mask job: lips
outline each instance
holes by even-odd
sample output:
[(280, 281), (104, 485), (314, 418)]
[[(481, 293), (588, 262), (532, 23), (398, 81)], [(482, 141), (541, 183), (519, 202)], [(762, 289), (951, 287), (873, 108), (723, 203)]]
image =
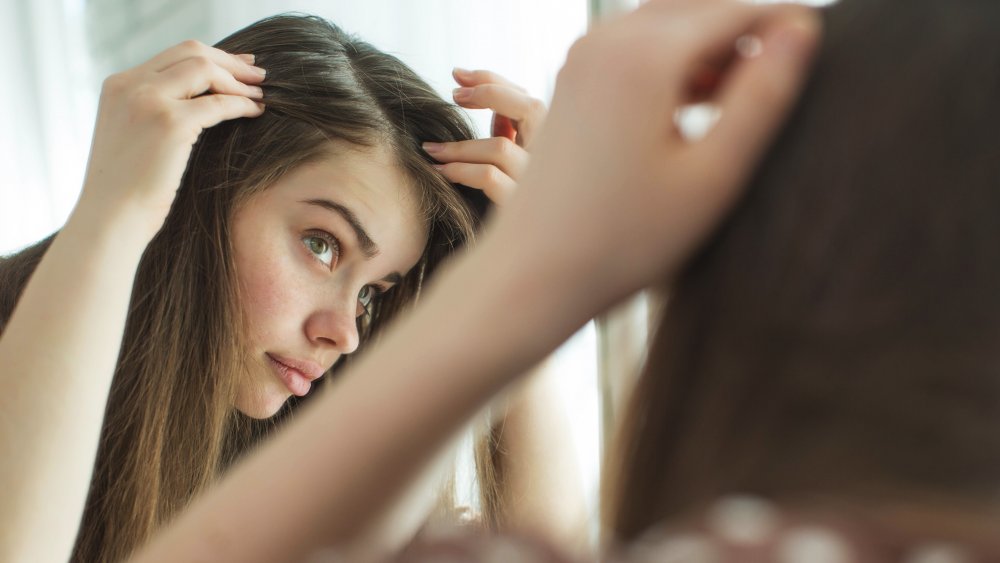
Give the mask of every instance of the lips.
[(318, 364), (308, 361), (297, 360), (267, 353), (268, 360), (278, 377), (293, 395), (304, 396), (310, 391), (312, 381), (322, 376), (325, 370)]

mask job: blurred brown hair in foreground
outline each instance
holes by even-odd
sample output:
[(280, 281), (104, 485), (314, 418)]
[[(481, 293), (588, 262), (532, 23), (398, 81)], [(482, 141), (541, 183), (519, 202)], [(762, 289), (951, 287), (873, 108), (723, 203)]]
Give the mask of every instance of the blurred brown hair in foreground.
[(932, 501), (993, 511), (1000, 487), (1000, 201), (1000, 3), (995, 0), (842, 0), (824, 12), (824, 42), (803, 98), (757, 172), (741, 204), (671, 287), (668, 305), (609, 461), (603, 507), (606, 530), (618, 541), (633, 540), (652, 524), (703, 508), (714, 498), (744, 492), (790, 504), (827, 500), (859, 506)]

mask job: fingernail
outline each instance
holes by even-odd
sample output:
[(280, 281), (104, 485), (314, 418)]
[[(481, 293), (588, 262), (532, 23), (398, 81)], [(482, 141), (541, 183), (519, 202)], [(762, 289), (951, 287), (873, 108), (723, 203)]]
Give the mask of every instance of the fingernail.
[(787, 532), (777, 546), (778, 562), (783, 563), (849, 563), (852, 559), (852, 554), (847, 544), (833, 532), (821, 527), (800, 527)]
[(453, 69), (453, 73), (458, 75), (467, 76), (472, 73), (471, 72), (471, 71), (467, 69), (459, 67), (454, 67)]
[(263, 90), (260, 86), (249, 85), (248, 88), (250, 90), (252, 98), (263, 98)]
[(456, 101), (465, 101), (471, 98), (473, 89), (468, 87), (461, 87), (453, 90), (453, 96)]
[(257, 74), (261, 76), (265, 76), (266, 74), (266, 70), (260, 67), (255, 66), (251, 66), (252, 70)]
[(442, 171), (444, 170), (444, 166), (439, 164), (435, 164), (431, 166), (438, 171)]
[(266, 105), (260, 102), (256, 102), (257, 107), (258, 107), (261, 112), (265, 111)]
[(426, 142), (422, 144), (422, 148), (428, 153), (434, 154), (442, 151), (445, 146), (441, 143), (430, 142)]
[(755, 545), (764, 543), (772, 537), (778, 528), (779, 520), (777, 510), (764, 500), (750, 496), (731, 496), (716, 503), (710, 510), (707, 517), (707, 522), (710, 528), (720, 537), (734, 544), (749, 545)]
[(252, 54), (237, 54), (236, 57), (240, 59), (244, 62), (250, 65), (253, 65), (255, 61), (255, 56)]

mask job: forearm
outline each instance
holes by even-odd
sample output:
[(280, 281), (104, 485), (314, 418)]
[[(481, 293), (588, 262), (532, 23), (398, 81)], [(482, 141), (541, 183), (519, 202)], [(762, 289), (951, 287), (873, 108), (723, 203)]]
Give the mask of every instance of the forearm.
[(67, 560), (76, 537), (90, 482), (108, 393), (118, 355), (135, 271), (145, 242), (128, 221), (90, 216), (83, 210), (73, 217), (53, 242), (26, 287), (0, 340), (0, 412), (3, 418), (0, 433), (0, 483), (5, 492), (0, 509), (0, 560)]
[(424, 302), (387, 334), (379, 349), (356, 364), (330, 392), (305, 409), (289, 428), (244, 464), (234, 469), (222, 485), (208, 494), (136, 559), (142, 561), (256, 561), (291, 560), (304, 556), (315, 546), (333, 543), (348, 544), (376, 520), (428, 463), (431, 457), (489, 398), (537, 361), (580, 326), (588, 318), (583, 306), (552, 299), (541, 289), (559, 283), (565, 269), (549, 260), (526, 264), (512, 241), (530, 243), (532, 234), (514, 224), (511, 232), (484, 240), (473, 253), (452, 264), (428, 292)]

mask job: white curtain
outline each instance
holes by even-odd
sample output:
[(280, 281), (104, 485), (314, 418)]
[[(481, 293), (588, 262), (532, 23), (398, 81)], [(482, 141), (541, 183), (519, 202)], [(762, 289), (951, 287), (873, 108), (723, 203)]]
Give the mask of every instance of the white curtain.
[[(451, 69), (456, 66), (468, 68), (488, 68), (504, 75), (525, 87), (533, 96), (550, 99), (555, 76), (571, 43), (584, 32), (589, 18), (586, 0), (507, 0), (503, 2), (490, 2), (459, 0), (424, 0), (419, 2), (394, 0), (367, 0), (363, 2), (348, 0), (251, 0), (239, 2), (215, 1), (213, 5), (211, 36), (217, 39), (262, 17), (280, 12), (297, 11), (318, 14), (359, 35), (379, 48), (397, 55), (449, 99), (452, 88)], [(489, 112), (473, 112), (473, 118), (481, 131), (488, 131)]]
[(83, 38), (83, 0), (8, 0), (0, 5), (0, 47), (5, 53), (17, 55), (7, 58), (5, 86), (0, 91), (0, 147), (0, 172), (4, 176), (0, 186), (0, 255), (8, 253), (43, 237), (59, 227), (70, 211), (81, 186), (96, 103), (96, 97)]

